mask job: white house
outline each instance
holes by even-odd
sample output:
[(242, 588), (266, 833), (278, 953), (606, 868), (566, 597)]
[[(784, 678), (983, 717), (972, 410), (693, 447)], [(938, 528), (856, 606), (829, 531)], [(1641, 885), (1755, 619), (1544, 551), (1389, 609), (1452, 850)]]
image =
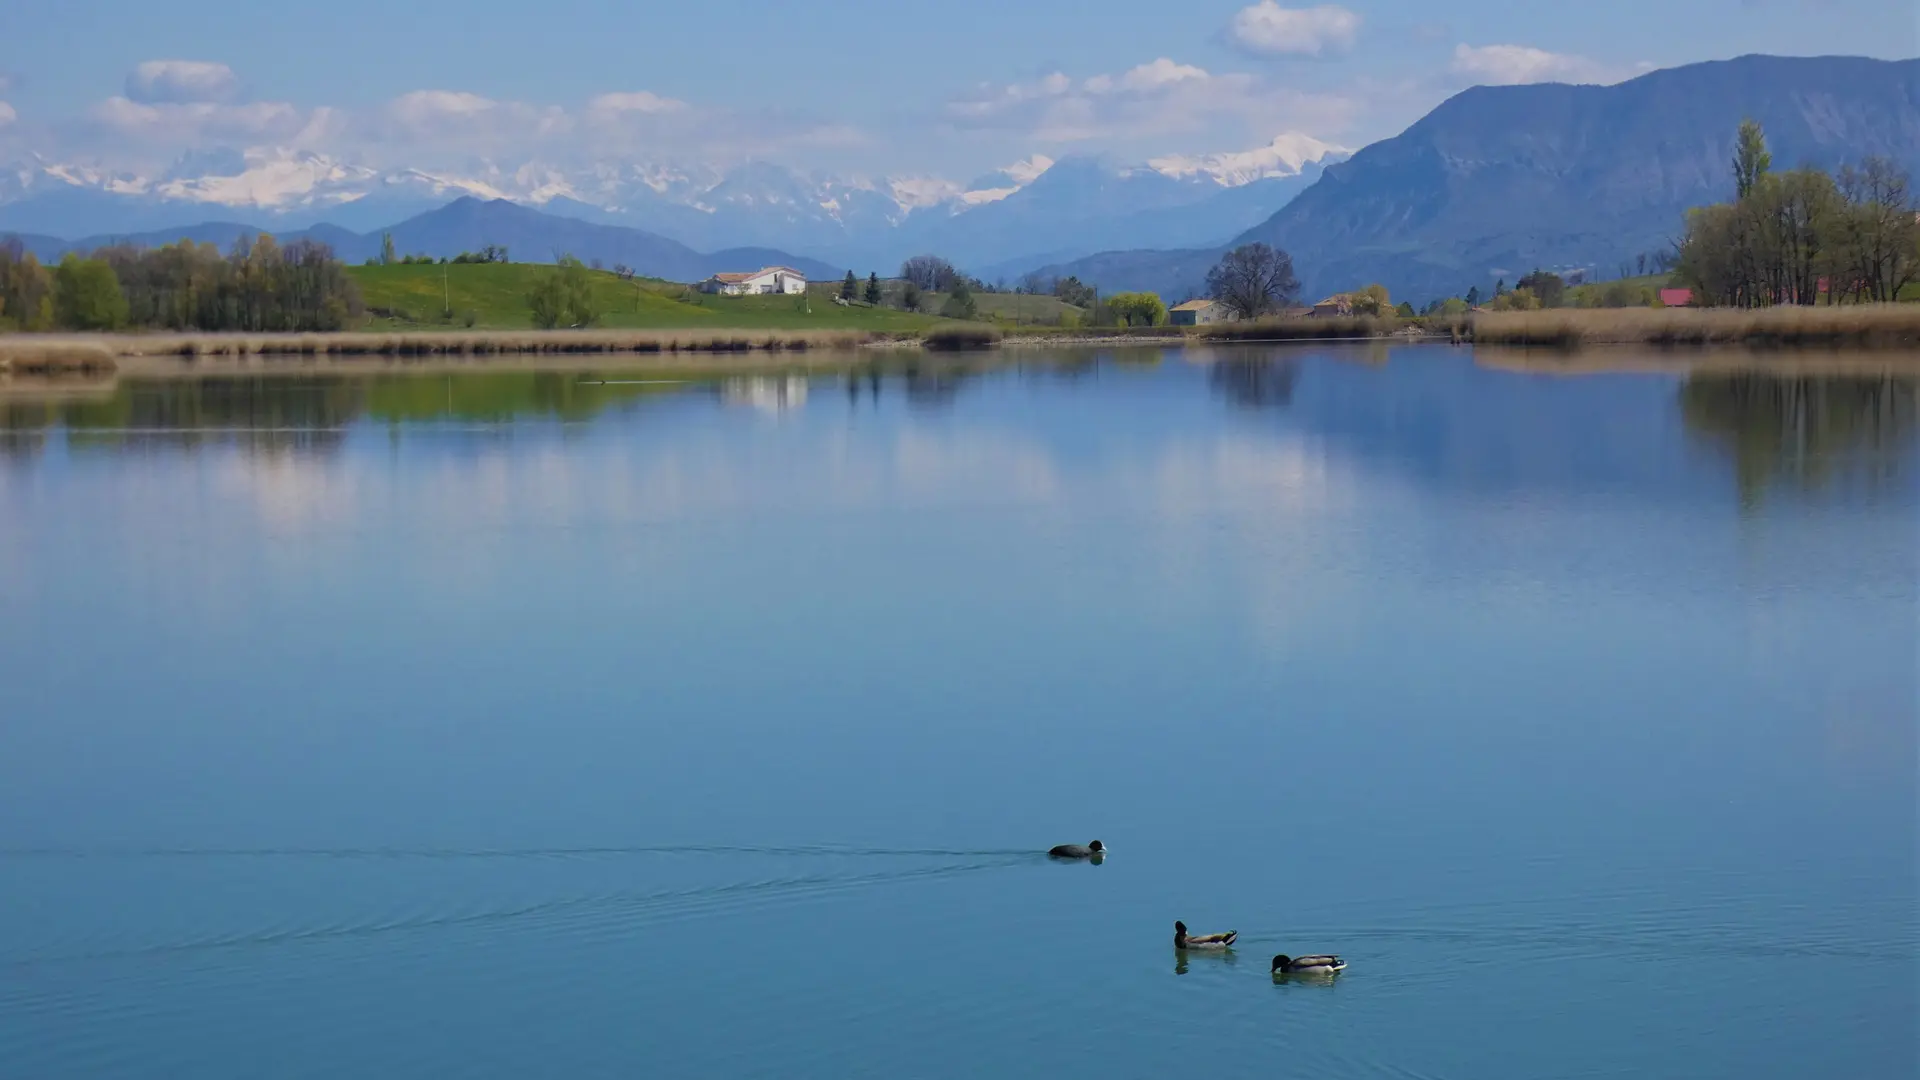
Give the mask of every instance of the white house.
[(803, 274), (789, 267), (774, 266), (747, 273), (718, 273), (701, 283), (701, 291), (723, 295), (798, 294), (806, 292), (807, 280)]
[(1175, 306), (1169, 310), (1169, 321), (1172, 326), (1197, 326), (1232, 320), (1232, 314), (1226, 306), (1209, 299), (1195, 299)]

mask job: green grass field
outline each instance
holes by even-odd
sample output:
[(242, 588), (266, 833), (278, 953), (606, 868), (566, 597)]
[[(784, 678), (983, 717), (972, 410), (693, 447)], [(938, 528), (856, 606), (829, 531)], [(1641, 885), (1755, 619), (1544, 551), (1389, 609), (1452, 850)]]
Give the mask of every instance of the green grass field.
[[(945, 320), (886, 308), (843, 307), (833, 303), (830, 294), (809, 293), (804, 309), (796, 296), (710, 297), (678, 284), (654, 280), (622, 281), (610, 272), (593, 273), (593, 295), (600, 313), (599, 326), (610, 329), (788, 329), (863, 330), (879, 332), (922, 331)], [(349, 266), (371, 316), (368, 329), (462, 329), (470, 326), (480, 329), (529, 329), (533, 325), (526, 295), (543, 276), (557, 272), (550, 266), (531, 264)], [(453, 314), (449, 321), (441, 316), (447, 309)]]
[[(1084, 318), (1084, 311), (1049, 295), (1027, 295), (1008, 293), (974, 293), (978, 319), (1009, 325), (1061, 326), (1064, 318), (1069, 324), (1075, 324)], [(928, 294), (925, 304), (931, 310), (938, 310), (947, 300), (946, 294)]]

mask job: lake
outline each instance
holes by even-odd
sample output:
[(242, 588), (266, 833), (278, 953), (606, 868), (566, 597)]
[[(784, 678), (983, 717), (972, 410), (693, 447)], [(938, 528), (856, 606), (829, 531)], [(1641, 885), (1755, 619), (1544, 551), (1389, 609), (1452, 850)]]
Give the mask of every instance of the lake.
[[(1686, 370), (1636, 356), (1618, 373), (1432, 346), (1021, 353), (726, 380), (562, 370), (172, 378), (0, 398), (0, 1067), (6, 1077), (818, 1076), (1899, 1077), (1919, 1074), (1920, 922), (1916, 910), (1916, 657), (1920, 639), (1920, 365), (1771, 360)], [(1336, 981), (1272, 979), (1270, 957), (1331, 951), (1351, 965)], [(1173, 921), (1241, 936), (1228, 955), (1176, 955)], [(1047, 846), (1101, 839), (1103, 865), (1052, 863)]]

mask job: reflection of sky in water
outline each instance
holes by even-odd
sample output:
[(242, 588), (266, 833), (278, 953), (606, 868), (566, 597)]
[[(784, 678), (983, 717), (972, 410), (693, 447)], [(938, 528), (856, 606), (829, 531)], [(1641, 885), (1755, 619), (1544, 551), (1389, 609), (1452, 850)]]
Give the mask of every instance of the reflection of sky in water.
[[(415, 849), (452, 855), (36, 866), (0, 897), (0, 965), (21, 949), (121, 957), (56, 968), (12, 999), (37, 1009), (31, 1030), (0, 1020), (0, 1047), (41, 1048), (46, 1073), (71, 1074), (85, 1047), (134, 1047), (179, 1075), (199, 1048), (331, 1034), (304, 1058), (355, 1075), (396, 1059), (588, 1074), (647, 1059), (683, 1075), (943, 1061), (970, 1075), (1188, 1069), (1202, 1049), (1228, 1073), (1301, 1049), (1333, 1076), (1622, 1074), (1751, 1075), (1809, 1059), (1888, 1076), (1912, 1002), (1916, 494), (1910, 433), (1829, 429), (1823, 469), (1780, 469), (1770, 386), (1694, 391), (1666, 375), (1552, 379), (1474, 368), (1461, 353), (1409, 350), (1384, 367), (1317, 359), (1277, 367), (1228, 349), (1212, 361), (841, 377), (635, 389), (530, 379), (320, 385), (298, 402), (226, 387), (190, 401), (118, 399), (89, 416), (320, 418), (325, 437), (60, 429), (0, 467), (0, 829), (13, 843)], [(948, 856), (565, 856), (489, 860), (484, 850), (658, 843), (963, 848)], [(1174, 916), (1258, 943), (1238, 964), (1200, 962), (1176, 980), (1164, 937)], [(1329, 992), (1272, 986), (1265, 957), (1328, 948), (1350, 955), (1353, 977)], [(996, 863), (1015, 849), (1100, 836), (1117, 854), (1096, 870)], [(1783, 991), (1777, 949), (1824, 966), (1817, 988)], [(1068, 1055), (1046, 1036), (1060, 1024), (1098, 1037)], [(817, 949), (848, 934), (879, 934), (887, 948)], [(1048, 947), (1004, 950), (1009, 925)], [(1166, 1041), (1207, 1027), (1206, 1046)]]

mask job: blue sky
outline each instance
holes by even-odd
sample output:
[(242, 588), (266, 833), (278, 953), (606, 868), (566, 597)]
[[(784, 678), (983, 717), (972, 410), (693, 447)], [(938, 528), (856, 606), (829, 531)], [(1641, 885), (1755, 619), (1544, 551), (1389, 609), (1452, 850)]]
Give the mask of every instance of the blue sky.
[(755, 158), (850, 171), (968, 175), (1030, 155), (1092, 152), (1123, 156), (1244, 150), (1293, 131), (1352, 148), (1394, 133), (1456, 91), (1477, 82), (1618, 80), (1644, 69), (1755, 52), (1913, 57), (1920, 9), (1912, 0), (1621, 0), (1584, 4), (1354, 0), (1319, 6), (1304, 0), (1054, 0), (731, 2), (339, 0), (309, 6), (240, 0), (5, 0), (0, 18), (0, 148), (102, 160), (167, 159), (194, 148), (282, 145), (384, 164), (400, 158), (561, 158), (605, 153), (726, 162)]

